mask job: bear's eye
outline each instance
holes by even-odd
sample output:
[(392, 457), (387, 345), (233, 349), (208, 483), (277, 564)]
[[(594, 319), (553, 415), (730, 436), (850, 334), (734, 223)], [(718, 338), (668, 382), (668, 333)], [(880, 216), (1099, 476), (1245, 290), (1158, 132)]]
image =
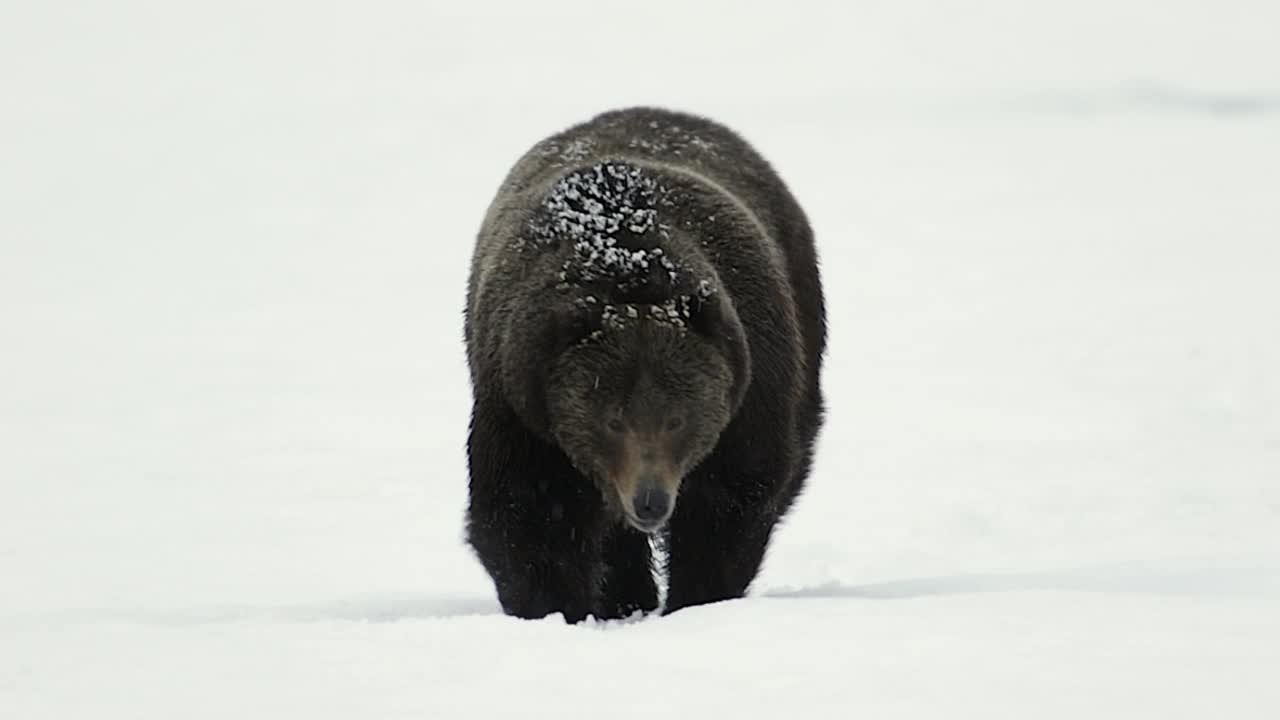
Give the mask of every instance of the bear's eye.
[(625, 427), (621, 420), (617, 418), (611, 418), (606, 424), (608, 431), (615, 433), (624, 433)]
[(679, 416), (673, 416), (667, 420), (665, 426), (667, 431), (675, 431), (681, 429), (684, 425), (684, 419)]

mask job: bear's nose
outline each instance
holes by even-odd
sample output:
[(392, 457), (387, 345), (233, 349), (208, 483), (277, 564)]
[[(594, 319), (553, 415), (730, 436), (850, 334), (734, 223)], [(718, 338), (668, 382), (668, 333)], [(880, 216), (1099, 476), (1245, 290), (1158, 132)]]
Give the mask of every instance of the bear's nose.
[(633, 507), (636, 519), (645, 524), (657, 524), (666, 518), (670, 508), (670, 496), (664, 489), (651, 486), (638, 491), (633, 501)]

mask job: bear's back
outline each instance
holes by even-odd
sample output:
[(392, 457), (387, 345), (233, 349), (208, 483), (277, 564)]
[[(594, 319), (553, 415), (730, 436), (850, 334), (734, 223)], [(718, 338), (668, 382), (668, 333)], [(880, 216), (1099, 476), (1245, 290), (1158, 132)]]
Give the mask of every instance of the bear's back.
[(725, 190), (753, 213), (775, 242), (785, 245), (788, 238), (796, 236), (796, 220), (804, 222), (800, 209), (768, 163), (753, 148), (734, 132), (719, 124), (697, 116), (653, 108), (640, 107), (608, 112), (550, 137), (534, 146), (512, 169), (504, 189), (510, 195), (532, 195), (531, 201), (544, 194), (548, 186), (565, 173), (601, 161), (628, 161), (663, 166), (674, 171), (694, 174)]
[[(772, 258), (773, 272), (754, 261), (742, 264), (768, 276), (775, 272), (786, 279), (780, 296), (755, 298), (757, 303), (775, 306), (760, 310), (770, 319), (750, 324), (761, 330), (794, 327), (805, 378), (800, 380), (803, 410), (815, 430), (820, 410), (819, 370), (826, 337), (825, 314), (812, 233), (802, 209), (769, 163), (736, 133), (717, 123), (697, 116), (655, 108), (640, 107), (606, 112), (537, 143), (510, 170), (485, 219), (473, 261), (469, 305), (474, 311), (483, 296), (506, 297), (513, 285), (541, 284), (537, 278), (553, 276), (563, 260), (557, 253), (520, 254), (518, 239), (528, 233), (529, 220), (541, 211), (557, 182), (577, 171), (604, 163), (630, 163), (682, 175), (727, 197), (761, 232), (735, 234), (761, 245), (754, 250), (737, 248), (741, 252)], [(472, 344), (472, 316), (468, 313), (467, 337)], [(499, 282), (503, 289), (485, 292)], [(514, 311), (504, 307), (499, 314)], [(494, 340), (482, 339), (481, 346)]]
[(530, 167), (522, 169), (523, 161), (514, 171), (529, 172), (529, 182), (551, 181), (563, 172), (588, 161), (613, 158), (650, 163), (700, 176), (729, 194), (760, 223), (768, 241), (784, 259), (806, 361), (810, 399), (817, 413), (820, 359), (826, 345), (825, 310), (812, 231), (803, 210), (772, 166), (745, 140), (727, 127), (703, 117), (656, 108), (640, 107), (607, 112), (538, 144), (526, 157)]

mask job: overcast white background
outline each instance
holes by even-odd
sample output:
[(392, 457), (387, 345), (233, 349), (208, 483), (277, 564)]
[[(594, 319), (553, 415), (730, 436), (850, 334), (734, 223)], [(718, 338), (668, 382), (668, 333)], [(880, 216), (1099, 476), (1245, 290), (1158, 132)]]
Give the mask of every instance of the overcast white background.
[[(327, 717), (1048, 717), (1271, 718), (1280, 712), (1280, 219), (1280, 6), (1273, 2), (442, 3), (156, 2), (7, 2), (0, 15), (0, 716), (16, 718)], [(736, 128), (769, 158), (811, 215), (827, 288), (831, 338), (825, 381), (830, 412), (807, 493), (779, 531), (750, 598), (627, 623), (523, 622), (501, 616), (488, 579), (462, 541), (469, 388), (460, 334), (471, 241), (507, 167), (539, 138), (610, 107), (650, 103), (705, 114)]]

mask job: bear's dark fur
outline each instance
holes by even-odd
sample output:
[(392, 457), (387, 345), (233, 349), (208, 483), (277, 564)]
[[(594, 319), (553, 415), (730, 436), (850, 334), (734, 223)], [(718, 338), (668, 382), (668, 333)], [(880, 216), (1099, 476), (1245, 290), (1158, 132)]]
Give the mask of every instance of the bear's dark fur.
[(470, 495), (467, 538), (493, 579), (503, 609), (529, 619), (560, 611), (568, 621), (619, 617), (658, 608), (648, 533), (664, 535), (668, 552), (668, 610), (742, 596), (758, 570), (773, 527), (794, 501), (807, 475), (822, 412), (819, 378), (825, 339), (825, 314), (812, 234), (802, 210), (768, 163), (734, 132), (701, 117), (641, 107), (604, 114), (539, 143), (513, 167), (487, 214), (476, 245), (468, 291), (466, 336), (474, 399), (469, 441)]

